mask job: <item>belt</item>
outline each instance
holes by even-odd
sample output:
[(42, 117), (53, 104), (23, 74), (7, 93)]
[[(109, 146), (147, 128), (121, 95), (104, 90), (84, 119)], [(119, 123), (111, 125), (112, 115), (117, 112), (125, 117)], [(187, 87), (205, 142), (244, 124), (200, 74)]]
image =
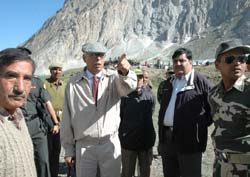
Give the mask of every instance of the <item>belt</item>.
[(216, 151), (215, 154), (216, 154), (216, 158), (224, 162), (228, 163), (243, 164), (250, 164), (250, 154), (236, 154), (232, 153), (220, 152)]
[(25, 121), (28, 122), (29, 122), (37, 118), (39, 118), (38, 114), (34, 114), (36, 115), (29, 116), (25, 116)]
[(168, 131), (173, 131), (173, 126), (163, 126), (163, 130)]
[(80, 140), (77, 140), (77, 144), (78, 143), (84, 146), (89, 145), (96, 145), (105, 144), (109, 142), (112, 142), (113, 137), (114, 138), (118, 138), (118, 134), (116, 133), (108, 135), (101, 137), (92, 137), (88, 136)]

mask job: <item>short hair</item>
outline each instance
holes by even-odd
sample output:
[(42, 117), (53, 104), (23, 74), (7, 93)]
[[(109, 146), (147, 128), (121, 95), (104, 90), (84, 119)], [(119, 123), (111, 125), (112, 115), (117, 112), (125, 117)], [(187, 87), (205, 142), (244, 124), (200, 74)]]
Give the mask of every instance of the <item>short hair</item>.
[(33, 73), (35, 72), (35, 63), (30, 56), (32, 52), (28, 49), (24, 47), (19, 47), (15, 48), (7, 48), (1, 51), (0, 52), (0, 68), (4, 66), (8, 66), (16, 61), (27, 61), (31, 63), (33, 70), (32, 74)]
[(173, 59), (183, 54), (186, 54), (186, 57), (190, 60), (192, 60), (192, 54), (191, 50), (190, 50), (186, 48), (178, 48), (174, 53), (172, 56), (172, 60)]

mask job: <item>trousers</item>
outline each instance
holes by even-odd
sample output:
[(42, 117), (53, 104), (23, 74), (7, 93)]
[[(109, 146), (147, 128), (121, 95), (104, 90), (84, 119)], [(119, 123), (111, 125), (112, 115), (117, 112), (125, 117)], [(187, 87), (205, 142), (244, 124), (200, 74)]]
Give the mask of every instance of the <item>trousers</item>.
[(26, 124), (31, 137), (34, 149), (35, 165), (36, 165), (37, 175), (39, 177), (50, 177), (49, 163), (48, 154), (48, 149), (47, 136), (43, 126), (42, 120), (38, 118), (36, 118), (29, 121), (26, 121)]
[[(105, 177), (120, 177), (121, 167), (121, 151), (120, 142), (117, 134), (109, 137), (97, 138), (91, 138), (87, 140), (81, 140), (76, 142), (76, 176), (79, 177), (94, 177), (100, 175), (98, 176)], [(97, 174), (98, 172), (99, 170), (99, 174)]]
[(48, 145), (49, 155), (49, 159), (50, 169), (51, 177), (58, 177), (59, 169), (59, 159), (61, 148), (60, 137), (60, 133), (56, 134), (49, 133), (47, 136), (48, 136)]
[(135, 171), (136, 163), (137, 158), (139, 162), (139, 176), (142, 177), (150, 177), (150, 165), (151, 167), (153, 157), (152, 148), (148, 150), (139, 150), (137, 151), (129, 150), (122, 148), (122, 177), (131, 177), (134, 175)]
[(162, 158), (163, 168), (164, 177), (201, 177), (201, 172), (202, 156), (202, 152), (193, 153), (187, 154), (183, 154), (179, 152), (177, 146), (172, 141), (172, 130), (170, 127), (169, 129), (165, 129), (164, 134), (164, 141), (161, 148), (161, 154)]

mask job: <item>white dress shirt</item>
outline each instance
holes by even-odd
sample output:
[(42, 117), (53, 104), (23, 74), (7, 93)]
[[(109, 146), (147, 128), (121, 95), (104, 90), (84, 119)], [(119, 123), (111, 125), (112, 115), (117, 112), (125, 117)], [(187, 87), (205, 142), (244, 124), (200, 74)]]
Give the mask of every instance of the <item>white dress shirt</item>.
[[(86, 76), (88, 79), (90, 84), (90, 88), (92, 91), (93, 83), (93, 79), (94, 75), (87, 70), (84, 72), (86, 72)], [(99, 81), (102, 77), (103, 73), (101, 72), (100, 72), (96, 74), (96, 76), (98, 79)]]
[(169, 104), (165, 113), (164, 120), (164, 122), (163, 122), (165, 126), (169, 126), (171, 127), (173, 126), (174, 116), (175, 106), (176, 98), (178, 93), (183, 90), (183, 89), (186, 85), (189, 78), (191, 74), (191, 72), (188, 73), (180, 79), (179, 80), (176, 76), (173, 82), (173, 89), (171, 97)]

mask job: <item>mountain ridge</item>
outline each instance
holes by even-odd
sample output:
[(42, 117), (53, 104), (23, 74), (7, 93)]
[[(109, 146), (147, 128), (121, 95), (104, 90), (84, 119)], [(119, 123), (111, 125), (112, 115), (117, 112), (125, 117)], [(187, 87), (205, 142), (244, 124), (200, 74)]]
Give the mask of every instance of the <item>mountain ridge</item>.
[(48, 65), (53, 61), (59, 61), (64, 63), (64, 68), (69, 69), (83, 65), (81, 47), (85, 42), (94, 41), (100, 41), (104, 43), (109, 50), (106, 55), (106, 59), (114, 59), (124, 52), (127, 53), (128, 57), (142, 62), (146, 60), (150, 62), (155, 62), (155, 60), (161, 60), (166, 63), (170, 60), (173, 50), (181, 46), (190, 48), (193, 51), (195, 59), (200, 59), (213, 58), (216, 46), (223, 40), (234, 38), (241, 39), (246, 44), (250, 38), (250, 13), (249, 9), (250, 4), (249, 0), (191, 0), (187, 1), (183, 0), (101, 0), (65, 0), (63, 7), (59, 10), (43, 24), (42, 28), (23, 44), (33, 51), (33, 58), (36, 60), (38, 73), (44, 73), (48, 72)]

